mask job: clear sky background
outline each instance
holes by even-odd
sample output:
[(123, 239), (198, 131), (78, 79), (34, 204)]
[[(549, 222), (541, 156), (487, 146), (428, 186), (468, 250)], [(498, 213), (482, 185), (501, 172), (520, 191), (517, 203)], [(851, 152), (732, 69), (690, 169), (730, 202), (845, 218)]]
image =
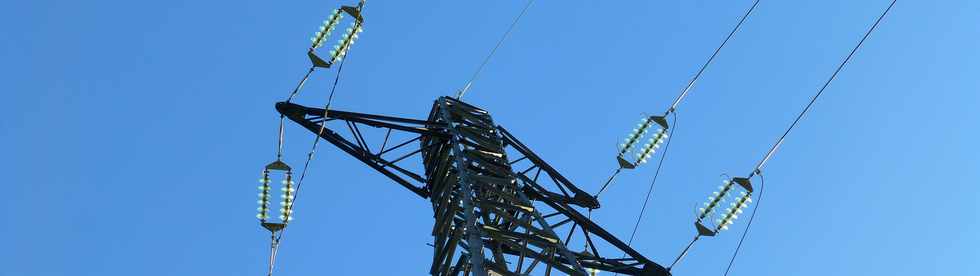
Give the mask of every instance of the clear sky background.
[[(254, 218), (256, 178), (275, 153), (277, 115), (272, 104), (283, 99), (309, 66), (304, 51), (320, 21), (342, 1), (10, 1), (0, 11), (0, 84), (4, 97), (0, 118), (3, 171), (1, 275), (262, 275), (266, 265), (268, 237)], [(767, 166), (765, 198), (732, 275), (979, 275), (980, 241), (978, 94), (979, 2), (973, 1), (900, 1)], [(464, 99), (492, 112), (496, 120), (586, 191), (596, 190), (614, 166), (615, 145), (642, 114), (661, 113), (748, 7), (751, 1), (537, 1)], [(719, 184), (721, 174), (746, 175), (890, 1), (800, 1), (763, 1), (681, 106), (674, 140), (634, 247), (651, 259), (667, 265), (693, 236), (693, 209)], [(450, 94), (463, 85), (523, 5), (523, 1), (374, 1), (367, 3), (365, 31), (350, 55), (334, 103), (337, 109), (424, 119), (435, 97)], [(425, 275), (431, 256), (431, 206), (327, 143), (314, 161), (281, 252), (276, 275)], [(622, 176), (606, 195), (593, 218), (619, 237), (627, 238), (655, 166), (647, 166)], [(699, 242), (674, 275), (721, 275), (746, 221), (740, 219), (732, 230)], [(313, 136), (291, 124), (287, 127), (286, 161), (299, 168)], [(317, 72), (296, 103), (322, 106), (335, 70)]]

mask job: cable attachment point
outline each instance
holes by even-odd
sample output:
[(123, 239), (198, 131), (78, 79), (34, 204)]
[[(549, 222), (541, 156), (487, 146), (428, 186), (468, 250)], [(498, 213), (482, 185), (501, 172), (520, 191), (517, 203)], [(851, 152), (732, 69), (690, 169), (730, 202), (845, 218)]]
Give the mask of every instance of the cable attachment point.
[(695, 224), (697, 231), (699, 236), (706, 236), (708, 237), (715, 236), (717, 233), (710, 228), (706, 226), (700, 221), (696, 221)]

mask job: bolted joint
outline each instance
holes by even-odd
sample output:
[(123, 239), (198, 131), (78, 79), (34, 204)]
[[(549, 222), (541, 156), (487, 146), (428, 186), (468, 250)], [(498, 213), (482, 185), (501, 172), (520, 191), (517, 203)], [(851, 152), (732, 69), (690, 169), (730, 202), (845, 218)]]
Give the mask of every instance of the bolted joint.
[(597, 198), (593, 196), (583, 192), (579, 192), (574, 195), (572, 200), (574, 204), (587, 208), (592, 209), (596, 209), (600, 208), (600, 204)]
[(669, 276), (671, 275), (670, 271), (666, 268), (658, 264), (652, 262), (644, 263), (642, 270), (641, 276)]

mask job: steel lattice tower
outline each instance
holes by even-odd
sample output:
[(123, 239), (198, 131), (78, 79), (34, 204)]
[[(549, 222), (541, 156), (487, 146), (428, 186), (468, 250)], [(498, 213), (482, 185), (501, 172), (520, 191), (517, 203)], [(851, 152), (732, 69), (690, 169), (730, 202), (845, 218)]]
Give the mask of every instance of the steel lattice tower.
[[(590, 270), (608, 271), (626, 275), (671, 275), (664, 267), (646, 258), (580, 213), (573, 206), (592, 209), (600, 207), (596, 198), (578, 188), (502, 127), (495, 124), (487, 111), (450, 97), (441, 97), (434, 102), (427, 121), (369, 114), (312, 108), (284, 102), (275, 105), (280, 113), (423, 198), (430, 199), (434, 214), (432, 263), (429, 272), (433, 275), (550, 275), (554, 270), (569, 275), (588, 275)], [(362, 125), (386, 131), (381, 147), (367, 145)], [(406, 141), (387, 148), (389, 138), (398, 133), (408, 137)], [(411, 157), (422, 160), (415, 170), (403, 162)], [(571, 240), (588, 245), (582, 250), (572, 250), (568, 244)], [(331, 129), (327, 122), (346, 124), (347, 131)], [(527, 168), (515, 170), (518, 165)], [(404, 153), (394, 156), (398, 150)]]

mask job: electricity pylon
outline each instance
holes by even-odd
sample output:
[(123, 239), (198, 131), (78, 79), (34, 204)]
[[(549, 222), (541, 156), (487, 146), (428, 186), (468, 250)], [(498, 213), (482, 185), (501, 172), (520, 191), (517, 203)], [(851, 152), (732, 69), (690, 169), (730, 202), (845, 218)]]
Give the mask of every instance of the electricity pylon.
[[(277, 103), (276, 108), (283, 115), (419, 196), (431, 202), (434, 214), (432, 263), (429, 269), (430, 275), (549, 275), (554, 271), (570, 275), (588, 275), (590, 269), (629, 275), (665, 276), (670, 274), (664, 267), (648, 259), (592, 221), (573, 207), (595, 209), (600, 207), (598, 200), (577, 187), (501, 126), (495, 124), (487, 111), (450, 97), (440, 97), (435, 101), (427, 120), (420, 120), (369, 114), (312, 108), (286, 102)], [(385, 132), (381, 146), (370, 146), (362, 125)], [(388, 147), (391, 137), (405, 137), (404, 142)], [(578, 244), (585, 244), (584, 248), (575, 251), (569, 243), (574, 240)], [(405, 160), (420, 160), (421, 164), (410, 164)]]

